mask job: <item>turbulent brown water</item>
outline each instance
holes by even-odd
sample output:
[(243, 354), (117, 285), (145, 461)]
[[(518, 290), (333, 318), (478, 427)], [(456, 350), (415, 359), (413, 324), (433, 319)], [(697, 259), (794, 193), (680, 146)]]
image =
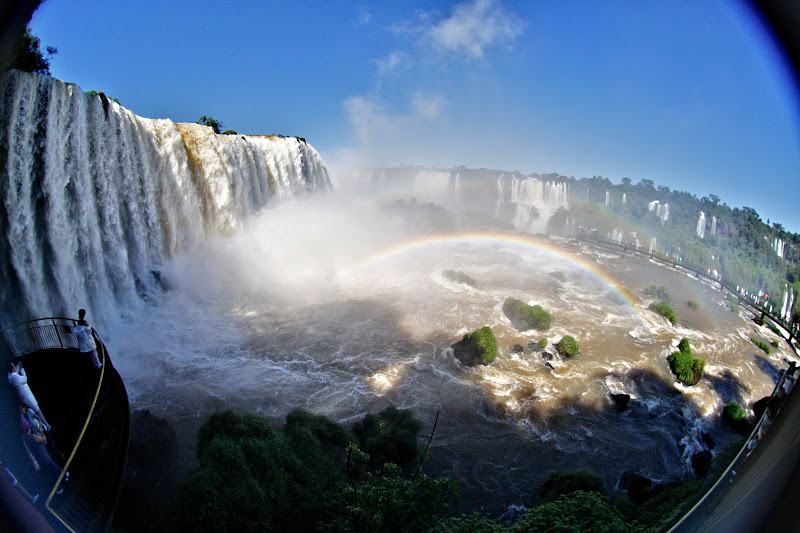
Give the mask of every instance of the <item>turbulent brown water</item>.
[[(508, 504), (526, 504), (552, 470), (588, 466), (602, 473), (611, 488), (625, 470), (658, 480), (670, 481), (691, 476), (690, 457), (702, 448), (702, 433), (710, 433), (721, 445), (735, 437), (719, 420), (724, 403), (733, 400), (749, 405), (771, 392), (789, 351), (785, 344), (767, 356), (748, 340), (756, 332), (768, 342), (778, 337), (754, 324), (744, 309), (739, 316), (728, 309), (724, 295), (711, 286), (648, 261), (565, 240), (531, 239), (526, 243), (513, 242), (514, 234), (481, 240), (469, 235), (429, 242), (386, 224), (378, 234), (372, 225), (351, 224), (348, 231), (322, 223), (339, 212), (315, 204), (290, 208), (309, 216), (302, 234), (276, 210), (269, 213), (241, 236), (213, 242), (193, 254), (179, 257), (165, 275), (174, 287), (155, 301), (150, 309), (108, 340), (136, 408), (146, 408), (175, 422), (181, 436), (184, 466), (191, 465), (194, 433), (206, 415), (222, 407), (239, 408), (279, 420), (292, 408), (302, 407), (349, 425), (367, 413), (391, 405), (412, 409), (426, 423), (419, 440), (426, 438), (438, 410), (440, 416), (427, 472), (458, 479), (465, 508), (501, 512)], [(500, 342), (500, 355), (491, 365), (466, 369), (455, 360), (449, 347), (466, 332), (489, 324)], [(553, 316), (553, 327), (545, 333), (516, 331), (502, 312), (502, 301), (510, 296), (545, 307)], [(694, 388), (675, 383), (666, 360), (682, 337), (690, 339), (694, 355), (707, 360), (705, 378)], [(551, 346), (567, 333), (576, 337), (582, 352), (571, 360), (555, 359), (548, 370), (541, 356), (526, 347), (544, 335)], [(675, 326), (646, 308), (652, 300), (642, 292), (651, 282), (668, 287), (680, 326)], [(477, 281), (477, 288), (453, 282), (442, 276), (444, 269), (461, 270)], [(609, 393), (631, 394), (629, 410), (619, 413), (613, 406)], [(608, 283), (609, 276), (631, 290), (639, 300), (633, 305)], [(526, 346), (523, 354), (512, 354), (514, 344)], [(689, 299), (699, 302), (697, 311), (686, 306)]]

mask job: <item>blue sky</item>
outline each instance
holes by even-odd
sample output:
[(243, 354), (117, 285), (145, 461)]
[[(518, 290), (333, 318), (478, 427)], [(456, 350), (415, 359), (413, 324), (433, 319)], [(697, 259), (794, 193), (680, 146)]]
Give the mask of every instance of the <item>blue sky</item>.
[(319, 150), (331, 167), (418, 164), (449, 168), (457, 165), (529, 172), (557, 172), (569, 176), (644, 179), (701, 196), (716, 194), (732, 206), (749, 206), (792, 231), (800, 232), (798, 181), (800, 174), (800, 136), (797, 86), (770, 34), (743, 3), (728, 1), (504, 2), (497, 0), (374, 2), (189, 1), (185, 2), (45, 0), (30, 24), (43, 43), (59, 48), (51, 63), (51, 75), (87, 89), (101, 90), (141, 116), (193, 123), (202, 115), (212, 116), (240, 133), (301, 135)]

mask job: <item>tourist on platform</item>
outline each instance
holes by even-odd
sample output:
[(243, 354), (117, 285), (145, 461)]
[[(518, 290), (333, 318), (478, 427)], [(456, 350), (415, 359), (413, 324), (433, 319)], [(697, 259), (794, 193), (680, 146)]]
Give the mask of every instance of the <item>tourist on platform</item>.
[(37, 417), (41, 420), (45, 430), (50, 432), (51, 426), (47, 423), (45, 418), (39, 407), (38, 403), (28, 384), (28, 380), (21, 362), (19, 363), (10, 362), (9, 367), (10, 371), (8, 375), (8, 380), (14, 387), (21, 401), (34, 412)]
[(79, 315), (78, 325), (73, 328), (73, 332), (75, 333), (78, 340), (80, 352), (88, 354), (94, 367), (98, 369), (102, 367), (97, 355), (96, 346), (91, 327), (85, 319), (86, 310), (80, 308)]

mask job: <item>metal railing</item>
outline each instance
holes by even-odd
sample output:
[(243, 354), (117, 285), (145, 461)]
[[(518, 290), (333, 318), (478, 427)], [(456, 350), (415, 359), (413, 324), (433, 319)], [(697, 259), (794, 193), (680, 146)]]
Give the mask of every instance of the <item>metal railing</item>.
[(15, 325), (3, 330), (4, 337), (7, 341), (12, 354), (16, 358), (39, 350), (57, 348), (79, 348), (77, 336), (73, 333), (73, 329), (77, 324), (77, 320), (68, 318), (58, 318), (52, 317), (33, 320)]

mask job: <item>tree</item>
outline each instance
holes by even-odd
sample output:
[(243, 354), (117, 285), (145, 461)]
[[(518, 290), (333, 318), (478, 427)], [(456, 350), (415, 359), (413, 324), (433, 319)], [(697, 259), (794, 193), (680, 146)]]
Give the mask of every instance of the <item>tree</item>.
[(621, 183), (624, 185), (630, 185), (631, 183), (631, 179), (627, 177), (623, 177), (625, 178), (622, 178)]
[(196, 123), (201, 125), (208, 126), (212, 128), (215, 134), (220, 134), (223, 127), (223, 123), (211, 117), (203, 115)]
[(57, 48), (49, 46), (46, 47), (46, 58), (40, 48), (41, 43), (39, 38), (32, 34), (30, 28), (26, 28), (25, 32), (17, 44), (17, 48), (14, 58), (11, 63), (10, 68), (28, 72), (32, 72), (49, 75), (50, 56), (57, 54)]

